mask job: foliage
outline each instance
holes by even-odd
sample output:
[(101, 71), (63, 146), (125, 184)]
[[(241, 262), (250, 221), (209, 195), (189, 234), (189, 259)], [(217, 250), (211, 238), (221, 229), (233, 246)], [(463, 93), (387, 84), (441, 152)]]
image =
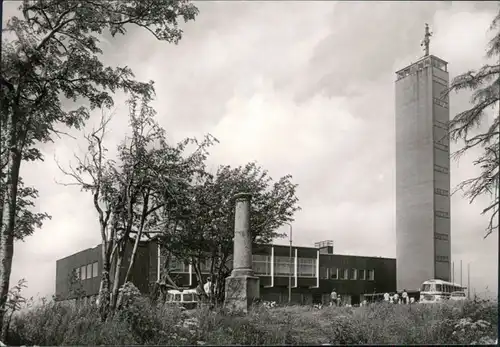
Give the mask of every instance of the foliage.
[[(103, 143), (109, 118), (102, 118), (100, 127), (89, 135), (85, 136), (88, 142), (88, 150), (82, 158), (75, 155), (77, 162), (76, 168), (70, 165), (68, 169), (59, 168), (73, 181), (65, 184), (79, 186), (85, 191), (91, 193), (100, 224), (103, 249), (103, 276), (101, 282), (101, 305), (103, 318), (122, 304), (118, 294), (120, 286), (129, 280), (140, 242), (171, 226), (158, 218), (159, 214), (167, 215), (177, 208), (178, 200), (182, 199), (191, 182), (198, 173), (203, 173), (207, 150), (214, 140), (210, 135), (200, 142), (195, 139), (187, 139), (175, 145), (169, 145), (164, 131), (155, 120), (155, 112), (148, 104), (148, 100), (132, 96), (129, 100), (129, 113), (131, 136), (125, 136), (119, 146), (117, 159), (113, 160), (107, 156), (107, 149)], [(130, 261), (123, 259), (132, 240), (133, 246)], [(195, 151), (186, 155), (188, 145), (195, 145)], [(113, 287), (110, 291), (110, 273), (114, 274)], [(124, 265), (127, 269), (124, 278), (121, 271)]]
[(481, 175), (468, 179), (458, 185), (457, 190), (462, 190), (471, 203), (479, 196), (488, 195), (491, 199), (489, 205), (483, 210), (481, 214), (491, 214), (485, 237), (498, 229), (498, 220), (500, 201), (499, 167), (500, 163), (499, 149), (500, 145), (500, 113), (494, 115), (493, 120), (486, 132), (477, 133), (476, 129), (482, 123), (486, 123), (488, 111), (499, 107), (500, 93), (500, 38), (500, 10), (492, 22), (491, 29), (495, 34), (489, 43), (487, 54), (488, 58), (494, 58), (496, 65), (487, 64), (477, 71), (469, 71), (458, 76), (452, 81), (449, 91), (473, 90), (471, 101), (472, 107), (456, 115), (450, 122), (449, 126), (451, 139), (455, 141), (461, 140), (465, 142), (463, 147), (454, 154), (457, 159), (472, 148), (479, 147), (483, 149), (482, 155), (473, 162), (477, 166), (481, 169)]
[(8, 345), (102, 345), (106, 344), (183, 345), (267, 345), (376, 344), (403, 345), (412, 344), (457, 344), (468, 345), (497, 340), (498, 306), (496, 302), (474, 300), (464, 303), (459, 302), (440, 305), (399, 305), (377, 304), (359, 308), (327, 307), (320, 310), (307, 306), (289, 306), (272, 308), (258, 307), (246, 315), (233, 316), (223, 311), (212, 311), (205, 309), (183, 312), (174, 306), (151, 305), (137, 297), (109, 321), (101, 322), (97, 313), (91, 305), (74, 307), (50, 302), (14, 317)]
[(257, 243), (269, 243), (275, 238), (283, 235), (276, 233), (277, 228), (293, 220), (294, 213), (298, 210), (296, 191), (297, 185), (292, 183), (290, 175), (283, 176), (277, 181), (273, 181), (266, 170), (254, 163), (248, 163), (247, 165), (234, 168), (227, 166), (220, 166), (214, 175), (207, 173), (200, 182), (191, 186), (181, 204), (182, 208), (182, 215), (172, 214), (166, 217), (175, 218), (176, 229), (166, 229), (160, 236), (160, 241), (165, 250), (181, 261), (192, 263), (199, 283), (203, 282), (201, 271), (202, 266), (209, 270), (212, 281), (212, 291), (220, 303), (223, 298), (225, 278), (229, 275), (231, 258), (233, 250), (234, 224), (234, 194), (241, 192), (251, 193), (251, 208), (250, 229), (253, 241)]
[(33, 298), (26, 299), (21, 293), (24, 288), (27, 288), (27, 282), (24, 278), (19, 280), (16, 286), (9, 290), (8, 298), (6, 304), (6, 309), (7, 319), (3, 320), (3, 325), (1, 329), (1, 340), (5, 342), (9, 330), (13, 315), (23, 309), (30, 307), (32, 302)]
[[(142, 27), (160, 40), (177, 43), (183, 34), (178, 25), (178, 17), (186, 21), (193, 20), (198, 12), (195, 6), (184, 0), (141, 0), (129, 1), (83, 0), (72, 1), (60, 0), (24, 0), (20, 8), (23, 18), (15, 16), (9, 19), (3, 31), (4, 37), (1, 48), (0, 85), (0, 124), (2, 139), (0, 143), (1, 169), (0, 177), (3, 189), (1, 197), (0, 232), (0, 325), (4, 315), (14, 251), (14, 238), (21, 227), (27, 236), (48, 216), (29, 213), (28, 205), (16, 206), (19, 199), (19, 181), (21, 161), (43, 160), (39, 142), (53, 141), (54, 136), (62, 133), (58, 127), (63, 126), (80, 129), (89, 117), (91, 111), (97, 108), (110, 108), (113, 104), (112, 94), (119, 90), (138, 95), (147, 100), (151, 100), (154, 94), (153, 84), (136, 81), (130, 68), (105, 66), (100, 59), (103, 52), (100, 46), (99, 36), (108, 31), (113, 38), (118, 34), (124, 35), (131, 25)], [(32, 197), (35, 191), (25, 191), (28, 197)]]

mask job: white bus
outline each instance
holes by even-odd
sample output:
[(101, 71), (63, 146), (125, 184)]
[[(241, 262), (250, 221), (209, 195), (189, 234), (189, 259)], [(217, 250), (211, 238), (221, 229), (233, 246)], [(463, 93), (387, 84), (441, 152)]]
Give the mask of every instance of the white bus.
[(464, 292), (466, 288), (458, 284), (441, 280), (433, 279), (424, 282), (421, 287), (420, 296), (420, 303), (436, 303), (441, 302), (450, 298), (452, 292)]
[(181, 291), (175, 290), (168, 290), (166, 304), (176, 304), (181, 306), (187, 309), (191, 309), (197, 307), (197, 295), (195, 289), (186, 289)]

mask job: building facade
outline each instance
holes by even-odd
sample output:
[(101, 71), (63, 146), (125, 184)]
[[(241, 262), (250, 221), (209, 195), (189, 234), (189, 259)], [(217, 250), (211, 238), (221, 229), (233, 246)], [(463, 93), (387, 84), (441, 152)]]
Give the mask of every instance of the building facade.
[[(328, 243), (323, 243), (317, 247), (292, 247), (290, 256), (290, 247), (278, 245), (255, 245), (253, 249), (253, 269), (260, 280), (262, 300), (288, 303), (289, 285), (291, 281), (291, 302), (306, 304), (328, 302), (331, 291), (335, 289), (345, 303), (356, 304), (363, 300), (363, 295), (378, 292), (394, 292), (396, 288), (396, 259), (373, 257), (364, 257), (333, 254), (333, 247)], [(100, 275), (102, 267), (101, 260), (101, 245), (94, 248), (88, 249), (57, 261), (56, 280), (56, 297), (60, 300), (71, 300), (77, 297), (95, 297), (99, 291)], [(142, 243), (132, 270), (131, 281), (144, 293), (148, 293), (154, 283), (159, 280), (159, 272), (163, 257), (156, 241)], [(198, 283), (191, 265), (173, 259), (170, 263), (170, 272), (177, 285), (184, 288), (195, 288)], [(122, 281), (129, 262), (125, 262), (122, 269)], [(206, 265), (201, 270), (208, 278), (209, 270)], [(130, 252), (124, 259), (130, 259)]]
[(397, 79), (395, 83), (396, 118), (396, 229), (397, 289), (417, 290), (425, 280), (434, 279), (450, 280), (451, 271), (450, 198), (450, 142), (446, 132), (449, 119), (449, 98), (442, 93), (447, 90), (449, 82), (446, 62), (432, 55), (428, 55), (420, 60), (397, 72)]

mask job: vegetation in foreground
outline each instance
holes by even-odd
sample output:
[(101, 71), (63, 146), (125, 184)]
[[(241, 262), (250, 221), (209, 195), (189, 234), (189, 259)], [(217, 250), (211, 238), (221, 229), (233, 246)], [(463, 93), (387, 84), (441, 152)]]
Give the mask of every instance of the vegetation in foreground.
[(183, 345), (201, 345), (206, 344), (223, 345), (246, 344), (250, 345), (311, 344), (470, 344), (492, 344), (497, 338), (498, 312), (497, 302), (476, 299), (466, 302), (447, 303), (440, 305), (401, 305), (379, 304), (358, 308), (336, 308), (328, 307), (321, 309), (305, 306), (276, 307), (271, 309), (260, 306), (247, 315), (232, 316), (221, 310), (209, 311), (201, 308), (193, 311), (183, 311), (176, 307), (151, 305), (148, 298), (138, 297), (132, 300), (127, 300), (127, 304), (111, 318), (104, 322), (99, 319), (99, 312), (90, 305), (71, 306), (48, 302), (19, 315), (13, 319), (6, 343), (10, 345), (112, 345), (133, 344), (156, 345), (164, 344)]

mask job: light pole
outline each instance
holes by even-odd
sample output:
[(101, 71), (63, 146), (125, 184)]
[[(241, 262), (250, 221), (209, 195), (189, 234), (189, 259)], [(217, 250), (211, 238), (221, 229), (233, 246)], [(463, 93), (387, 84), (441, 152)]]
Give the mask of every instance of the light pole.
[(289, 227), (289, 275), (288, 294), (288, 302), (290, 305), (291, 301), (292, 283), (292, 241), (293, 229), (291, 224), (290, 223), (286, 223)]

